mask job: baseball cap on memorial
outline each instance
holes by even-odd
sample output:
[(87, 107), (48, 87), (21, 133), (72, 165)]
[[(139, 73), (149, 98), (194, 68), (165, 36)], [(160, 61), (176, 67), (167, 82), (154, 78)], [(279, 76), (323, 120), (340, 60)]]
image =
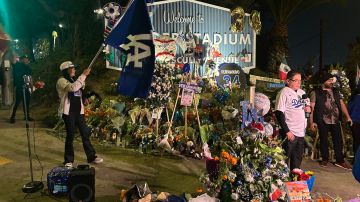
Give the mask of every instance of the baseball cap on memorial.
[(65, 69), (67, 69), (71, 67), (75, 67), (75, 65), (70, 61), (67, 61), (63, 62), (60, 66), (60, 70), (63, 71)]

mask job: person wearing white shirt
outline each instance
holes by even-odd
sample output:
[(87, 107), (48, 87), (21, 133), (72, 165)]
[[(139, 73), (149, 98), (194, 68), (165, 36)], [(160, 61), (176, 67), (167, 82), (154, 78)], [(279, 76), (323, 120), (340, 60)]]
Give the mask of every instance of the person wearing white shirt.
[(75, 65), (70, 61), (65, 61), (60, 65), (60, 69), (63, 75), (63, 76), (58, 79), (56, 84), (56, 88), (59, 96), (60, 102), (58, 113), (62, 118), (64, 120), (66, 132), (64, 159), (64, 165), (67, 167), (73, 167), (74, 157), (74, 150), (73, 143), (75, 135), (75, 131), (76, 127), (78, 127), (82, 141), (84, 150), (87, 157), (87, 162), (98, 164), (103, 162), (103, 159), (97, 156), (89, 138), (91, 132), (90, 128), (86, 124), (84, 116), (84, 105), (87, 100), (83, 100), (82, 88), (85, 84), (85, 80), (90, 73), (90, 69), (86, 68), (80, 76), (75, 80)]
[(311, 112), (310, 106), (304, 106), (302, 98), (305, 93), (302, 89), (300, 89), (302, 80), (301, 79), (301, 73), (292, 69), (287, 75), (286, 85), (278, 94), (276, 100), (275, 110), (276, 117), (281, 127), (280, 133), (282, 137), (287, 139), (283, 145), (285, 149), (288, 160), (288, 165), (291, 171), (296, 168), (300, 168), (301, 163), (304, 149), (304, 140), (305, 132), (307, 124), (307, 120), (305, 116), (305, 112)]

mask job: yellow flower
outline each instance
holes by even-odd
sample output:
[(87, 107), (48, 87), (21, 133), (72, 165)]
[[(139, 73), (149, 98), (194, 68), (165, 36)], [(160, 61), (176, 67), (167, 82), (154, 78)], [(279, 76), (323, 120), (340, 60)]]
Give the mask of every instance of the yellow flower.
[(196, 190), (197, 193), (202, 193), (203, 191), (204, 190), (200, 187), (199, 186)]
[(311, 176), (313, 176), (314, 173), (311, 171), (306, 171), (305, 174)]

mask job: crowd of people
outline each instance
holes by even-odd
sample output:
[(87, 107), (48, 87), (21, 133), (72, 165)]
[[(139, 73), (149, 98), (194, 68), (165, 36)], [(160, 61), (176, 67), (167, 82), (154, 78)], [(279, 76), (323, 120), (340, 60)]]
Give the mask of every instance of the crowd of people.
[[(286, 152), (288, 159), (288, 165), (290, 169), (300, 168), (304, 151), (305, 136), (307, 128), (318, 133), (320, 141), (320, 148), (321, 160), (318, 164), (322, 167), (327, 167), (329, 163), (329, 150), (328, 135), (331, 134), (333, 147), (335, 155), (335, 160), (334, 165), (351, 171), (352, 166), (345, 160), (343, 150), (344, 146), (342, 135), (341, 123), (346, 122), (350, 126), (353, 137), (353, 150), (354, 154), (360, 155), (359, 149), (360, 141), (360, 82), (356, 80), (355, 92), (349, 101), (347, 106), (341, 97), (337, 89), (333, 86), (336, 81), (336, 77), (325, 71), (319, 74), (319, 84), (317, 88), (310, 92), (305, 92), (302, 88), (302, 73), (292, 69), (287, 75), (285, 87), (279, 91), (276, 99), (275, 112), (277, 120), (281, 128), (280, 131), (281, 138), (285, 140), (283, 146)], [(90, 73), (90, 69), (85, 69), (79, 77), (75, 77), (75, 65), (70, 61), (65, 61), (59, 66), (63, 76), (57, 81), (56, 86), (60, 101), (59, 114), (64, 121), (67, 134), (65, 143), (64, 162), (65, 166), (72, 166), (74, 161), (74, 153), (73, 144), (75, 129), (78, 127), (82, 139), (83, 145), (88, 162), (99, 163), (103, 162), (103, 159), (96, 156), (96, 153), (89, 139), (90, 131), (86, 124), (84, 117), (84, 106), (87, 102), (82, 93), (86, 78)], [(31, 76), (32, 71), (29, 65), (30, 59), (25, 55), (20, 57), (18, 62), (13, 65), (13, 76), (15, 99), (9, 121), (15, 123), (16, 112), (19, 104), (23, 102), (24, 116), (29, 122), (34, 120), (30, 116), (29, 109), (31, 89), (25, 87), (25, 83), (24, 76)], [(304, 99), (307, 99), (309, 94), (309, 104), (304, 104)], [(356, 78), (360, 78), (359, 74)]]
[[(300, 89), (302, 81), (302, 74), (298, 71), (293, 70), (287, 73), (286, 85), (278, 94), (276, 100), (275, 111), (276, 117), (281, 128), (280, 131), (281, 137), (285, 140), (283, 146), (286, 152), (290, 169), (300, 168), (304, 150), (304, 138), (307, 126), (311, 131), (318, 132), (320, 143), (321, 160), (318, 164), (322, 167), (327, 167), (329, 162), (329, 152), (328, 135), (331, 134), (335, 158), (334, 165), (344, 169), (351, 170), (352, 166), (344, 159), (341, 123), (346, 122), (351, 128), (354, 141), (353, 146), (354, 156), (359, 147), (359, 143), (360, 133), (359, 129), (360, 117), (360, 95), (356, 92), (350, 100), (347, 107), (342, 99), (338, 91), (333, 85), (336, 81), (336, 77), (325, 71), (319, 74), (319, 86), (309, 93), (310, 97), (309, 105), (304, 102), (306, 96), (304, 90)], [(360, 85), (356, 85), (357, 89)], [(305, 116), (309, 113), (309, 117)]]

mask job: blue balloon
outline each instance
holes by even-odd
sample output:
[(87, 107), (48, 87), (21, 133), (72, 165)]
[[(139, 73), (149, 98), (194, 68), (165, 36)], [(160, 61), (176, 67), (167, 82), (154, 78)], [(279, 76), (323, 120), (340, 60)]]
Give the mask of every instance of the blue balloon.
[(184, 64), (183, 69), (183, 73), (189, 73), (190, 71), (190, 65), (191, 64), (188, 63)]

